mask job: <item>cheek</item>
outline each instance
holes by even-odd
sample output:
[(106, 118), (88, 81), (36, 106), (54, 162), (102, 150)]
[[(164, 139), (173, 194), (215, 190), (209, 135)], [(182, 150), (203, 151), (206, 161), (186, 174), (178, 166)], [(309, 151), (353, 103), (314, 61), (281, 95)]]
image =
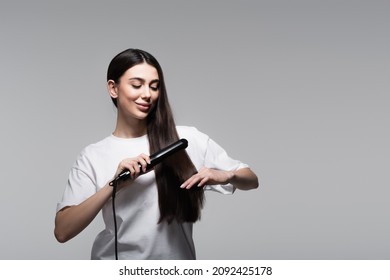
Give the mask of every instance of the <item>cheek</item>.
[(138, 99), (139, 95), (137, 92), (131, 89), (129, 89), (123, 90), (123, 89), (119, 92), (118, 93), (118, 99), (117, 97), (118, 103), (124, 104), (124, 106), (128, 106), (129, 103)]
[(128, 87), (123, 93), (124, 97), (125, 95), (126, 97), (134, 100), (138, 98), (140, 94), (139, 94), (137, 90), (130, 87)]
[(152, 101), (151, 99), (152, 107), (154, 110), (157, 106), (158, 101), (159, 97), (158, 93), (157, 95), (152, 95)]
[(122, 92), (122, 96), (123, 100), (127, 100), (127, 102), (135, 101), (140, 97), (140, 93), (137, 90), (129, 88), (123, 91)]
[(152, 99), (153, 103), (156, 103), (159, 97), (159, 92), (154, 93), (152, 95)]

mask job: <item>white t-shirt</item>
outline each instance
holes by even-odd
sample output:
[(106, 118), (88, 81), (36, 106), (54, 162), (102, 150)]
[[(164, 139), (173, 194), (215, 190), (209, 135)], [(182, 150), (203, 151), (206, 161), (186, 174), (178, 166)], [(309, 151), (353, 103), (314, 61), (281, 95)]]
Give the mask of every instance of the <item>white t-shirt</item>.
[[(192, 223), (178, 223), (174, 221), (169, 225), (165, 222), (158, 224), (158, 220), (160, 216), (159, 209), (157, 188), (154, 171), (138, 176), (134, 181), (130, 180), (126, 181), (132, 185), (122, 189), (116, 194), (115, 207), (117, 220), (118, 238), (118, 259), (196, 259), (194, 244), (192, 236)], [(62, 201), (57, 204), (57, 211), (67, 206), (77, 205), (95, 193), (112, 179), (121, 160), (137, 156), (141, 153), (149, 154), (149, 145), (147, 135), (136, 138), (119, 138), (111, 135), (99, 142), (88, 146), (81, 152), (70, 172), (69, 178), (64, 192)], [(192, 127), (178, 126), (177, 130), (180, 138), (188, 139), (188, 146), (186, 150), (198, 171), (202, 166), (223, 170), (235, 170), (249, 166), (230, 158), (222, 148), (206, 135)], [(92, 259), (115, 259), (114, 238), (114, 225), (111, 198), (102, 209), (103, 218), (105, 223), (105, 229), (99, 233), (94, 242), (91, 254)], [(231, 184), (221, 185), (205, 186), (205, 190), (213, 190), (225, 194), (232, 194), (235, 190)]]

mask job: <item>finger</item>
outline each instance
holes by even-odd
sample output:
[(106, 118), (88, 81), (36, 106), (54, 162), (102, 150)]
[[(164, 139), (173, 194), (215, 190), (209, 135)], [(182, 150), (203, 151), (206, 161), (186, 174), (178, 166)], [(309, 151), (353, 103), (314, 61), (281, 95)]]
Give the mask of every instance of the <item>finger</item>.
[(119, 163), (116, 174), (115, 173), (115, 177), (122, 173), (123, 172), (130, 169), (128, 165), (128, 162), (125, 160), (123, 160)]
[(134, 178), (136, 171), (133, 165), (134, 164), (128, 163), (125, 164), (126, 168), (130, 173), (131, 178), (134, 179)]
[(138, 163), (137, 165), (139, 169), (143, 169), (141, 170), (145, 173), (148, 165), (147, 161), (144, 158), (140, 157), (138, 159), (137, 157)]
[(201, 181), (201, 176), (197, 175), (194, 175), (192, 179), (186, 187), (186, 189), (190, 189), (191, 188), (197, 184)]
[(131, 161), (126, 163), (126, 167), (130, 172), (132, 180), (133, 179), (135, 179), (139, 174), (141, 169), (140, 168), (138, 161), (134, 160)]
[(149, 156), (145, 154), (141, 154), (140, 156), (147, 164), (151, 164), (151, 161)]
[(199, 187), (203, 187), (209, 180), (209, 177), (204, 177), (198, 184), (197, 186)]
[(180, 188), (186, 188), (186, 187), (189, 183), (190, 179), (187, 179), (186, 181), (181, 184)]
[(198, 181), (197, 176), (197, 174), (192, 176), (184, 182), (184, 183), (179, 187), (188, 189), (190, 188)]

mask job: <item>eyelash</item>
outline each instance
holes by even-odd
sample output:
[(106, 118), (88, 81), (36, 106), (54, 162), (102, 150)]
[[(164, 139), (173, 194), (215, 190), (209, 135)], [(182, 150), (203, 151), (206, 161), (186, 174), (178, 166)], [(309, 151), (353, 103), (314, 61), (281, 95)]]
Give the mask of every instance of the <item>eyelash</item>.
[[(140, 89), (142, 85), (133, 85), (131, 86), (135, 89)], [(150, 86), (150, 87), (153, 91), (157, 91), (159, 89), (158, 85), (157, 87), (154, 87)]]

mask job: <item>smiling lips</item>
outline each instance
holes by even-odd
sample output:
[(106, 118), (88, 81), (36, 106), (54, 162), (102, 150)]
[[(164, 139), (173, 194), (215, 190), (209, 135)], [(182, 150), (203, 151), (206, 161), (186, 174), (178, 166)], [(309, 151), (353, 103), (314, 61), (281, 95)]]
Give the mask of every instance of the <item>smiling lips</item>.
[(136, 103), (138, 108), (142, 111), (145, 112), (149, 111), (150, 107), (151, 109), (151, 104), (147, 103)]

